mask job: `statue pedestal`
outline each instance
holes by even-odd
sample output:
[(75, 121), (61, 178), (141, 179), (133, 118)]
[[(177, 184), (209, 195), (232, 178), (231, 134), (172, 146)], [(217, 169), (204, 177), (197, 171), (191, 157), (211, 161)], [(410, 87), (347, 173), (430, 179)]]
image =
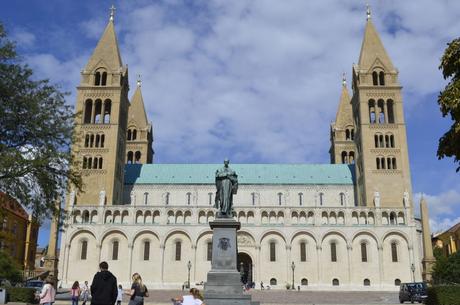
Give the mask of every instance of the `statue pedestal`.
[(243, 294), (243, 285), (240, 280), (240, 274), (237, 269), (237, 255), (238, 251), (237, 244), (237, 232), (240, 228), (240, 223), (231, 218), (218, 218), (214, 221), (210, 222), (210, 226), (213, 231), (212, 246), (212, 267), (207, 276), (207, 281), (204, 288), (204, 292), (205, 304), (210, 305), (258, 305), (260, 302), (252, 302), (250, 295)]

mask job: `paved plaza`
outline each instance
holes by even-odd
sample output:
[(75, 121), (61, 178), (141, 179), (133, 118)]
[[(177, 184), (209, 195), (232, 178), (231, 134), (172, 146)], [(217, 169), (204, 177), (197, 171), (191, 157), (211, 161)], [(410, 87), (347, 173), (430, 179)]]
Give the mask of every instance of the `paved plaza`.
[[(278, 305), (285, 304), (331, 304), (329, 305), (348, 304), (398, 304), (398, 296), (397, 292), (362, 292), (358, 291), (352, 292), (322, 291), (300, 291), (272, 290), (266, 291), (254, 290), (250, 292), (253, 301), (258, 301), (262, 304)], [(185, 294), (180, 290), (152, 290), (149, 297), (145, 299), (145, 305), (160, 305), (171, 304), (170, 298)], [(59, 300), (56, 305), (70, 304), (70, 296), (67, 294), (59, 294)], [(126, 297), (122, 305), (128, 304), (128, 299)]]

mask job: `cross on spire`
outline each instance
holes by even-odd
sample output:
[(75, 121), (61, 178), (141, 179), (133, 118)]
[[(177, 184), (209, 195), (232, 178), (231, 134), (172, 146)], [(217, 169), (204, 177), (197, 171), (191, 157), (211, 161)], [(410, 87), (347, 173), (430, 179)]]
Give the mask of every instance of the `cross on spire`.
[(367, 20), (371, 19), (371, 11), (370, 6), (367, 2), (366, 6), (367, 10), (366, 8), (366, 13), (367, 17), (366, 20)]
[(136, 75), (138, 76), (137, 79), (137, 86), (140, 87), (141, 87), (142, 82), (141, 77), (141, 75), (140, 74)]
[(346, 76), (345, 72), (343, 72), (342, 77), (342, 84), (345, 88), (346, 84)]
[(114, 21), (114, 17), (115, 11), (116, 9), (114, 5), (112, 3), (112, 6), (110, 8), (110, 21)]

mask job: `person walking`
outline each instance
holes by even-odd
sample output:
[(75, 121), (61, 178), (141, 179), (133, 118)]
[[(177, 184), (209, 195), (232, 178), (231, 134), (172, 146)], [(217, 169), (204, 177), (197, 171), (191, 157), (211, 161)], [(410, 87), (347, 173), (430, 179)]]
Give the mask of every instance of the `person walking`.
[(84, 281), (84, 283), (81, 288), (81, 293), (82, 305), (86, 305), (86, 303), (88, 300), (89, 296), (89, 292), (88, 281)]
[(132, 277), (132, 285), (130, 291), (126, 294), (130, 295), (130, 300), (128, 305), (143, 305), (144, 303), (144, 297), (148, 297), (149, 296), (148, 292), (147, 287), (143, 284), (141, 276), (137, 273), (134, 273)]
[(76, 280), (72, 286), (71, 291), (71, 295), (72, 305), (78, 305), (78, 303), (80, 296), (81, 292), (79, 284), (78, 280), (77, 282)]
[(116, 303), (117, 305), (121, 305), (122, 300), (123, 296), (123, 292), (122, 285), (119, 285), (118, 288), (118, 293)]
[(39, 303), (42, 305), (52, 305), (55, 301), (56, 290), (55, 290), (53, 281), (49, 276), (46, 280), (41, 292), (38, 297), (39, 297)]
[(108, 265), (105, 261), (100, 263), (99, 267), (100, 271), (96, 273), (93, 279), (90, 289), (91, 294), (92, 298), (91, 301), (91, 305), (114, 305), (116, 302), (118, 294), (117, 281), (116, 277), (108, 270)]

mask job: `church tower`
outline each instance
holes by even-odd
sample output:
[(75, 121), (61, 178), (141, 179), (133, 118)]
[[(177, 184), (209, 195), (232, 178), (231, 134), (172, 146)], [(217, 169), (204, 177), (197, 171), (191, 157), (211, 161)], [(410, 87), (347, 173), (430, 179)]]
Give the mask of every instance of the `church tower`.
[(80, 160), (80, 168), (83, 180), (83, 191), (76, 193), (73, 189), (68, 197), (68, 205), (114, 205), (121, 204), (124, 181), (124, 170), (128, 104), (128, 68), (123, 66), (114, 27), (114, 9), (112, 5), (110, 19), (97, 45), (86, 66), (81, 73), (81, 81), (77, 89), (76, 113), (82, 113), (75, 120), (75, 134), (81, 141), (72, 147), (74, 156)]
[(128, 126), (126, 138), (127, 139), (126, 158), (126, 163), (131, 164), (135, 163), (142, 164), (148, 164), (152, 163), (154, 153), (152, 147), (153, 138), (152, 125), (148, 121), (143, 100), (141, 89), (141, 82), (139, 78), (137, 82), (137, 87), (130, 103), (128, 113)]
[(401, 90), (398, 78), (398, 73), (386, 51), (371, 19), (370, 11), (368, 7), (366, 26), (358, 64), (353, 66), (353, 89), (352, 106), (356, 129), (355, 134), (355, 141), (357, 148), (356, 171), (357, 194), (358, 204), (363, 206), (392, 207), (410, 207), (409, 194), (412, 194), (405, 123)]
[(354, 125), (352, 108), (351, 99), (348, 92), (345, 76), (343, 74), (342, 85), (342, 90), (335, 121), (331, 123), (330, 136), (331, 143), (330, 154), (332, 164), (352, 164), (355, 162), (356, 148), (354, 141), (355, 128)]

